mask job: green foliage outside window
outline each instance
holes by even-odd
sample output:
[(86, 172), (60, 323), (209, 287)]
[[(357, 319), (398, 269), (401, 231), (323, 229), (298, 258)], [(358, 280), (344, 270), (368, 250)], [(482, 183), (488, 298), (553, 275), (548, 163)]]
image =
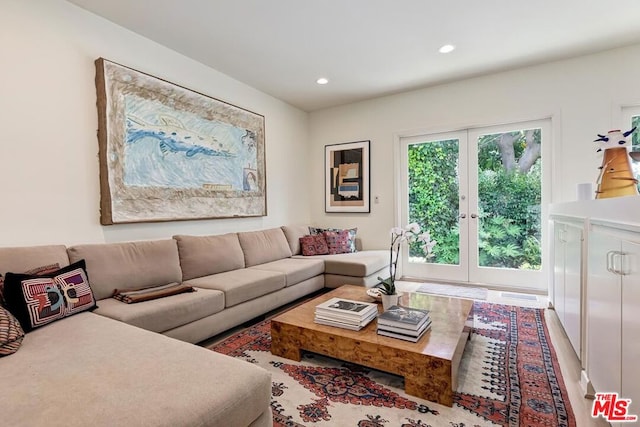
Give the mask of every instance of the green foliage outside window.
[[(541, 263), (540, 239), (541, 233), (540, 209), (541, 189), (540, 132), (538, 129), (482, 136), (478, 141), (479, 247), (479, 266), (525, 269), (540, 269)], [(458, 196), (458, 178), (457, 169), (458, 147), (456, 139), (411, 145), (408, 152), (409, 169), (409, 222), (416, 222), (431, 232), (432, 237), (439, 242), (433, 249), (434, 256), (429, 262), (445, 264), (459, 264)], [(409, 257), (423, 257), (420, 248), (411, 246)]]

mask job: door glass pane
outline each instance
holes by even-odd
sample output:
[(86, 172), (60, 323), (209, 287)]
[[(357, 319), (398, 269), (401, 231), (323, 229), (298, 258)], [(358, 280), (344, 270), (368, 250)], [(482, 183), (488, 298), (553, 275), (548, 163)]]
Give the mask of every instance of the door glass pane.
[(458, 170), (459, 140), (453, 139), (412, 144), (408, 145), (408, 187), (409, 221), (418, 223), (424, 231), (429, 231), (433, 240), (438, 241), (433, 250), (433, 257), (427, 259), (419, 243), (413, 244), (409, 251), (409, 263), (432, 263), (458, 265), (460, 261), (460, 248), (458, 219), (459, 211), (459, 181)]
[(537, 270), (541, 268), (541, 156), (541, 129), (527, 129), (518, 131), (483, 135), (478, 138), (478, 263), (479, 267)]
[[(636, 131), (633, 132), (631, 140), (632, 142), (632, 151), (640, 151), (640, 116), (632, 116), (632, 127), (637, 127)], [(640, 162), (635, 161), (631, 161), (632, 168), (635, 178), (639, 180), (638, 184), (638, 188), (640, 192)]]

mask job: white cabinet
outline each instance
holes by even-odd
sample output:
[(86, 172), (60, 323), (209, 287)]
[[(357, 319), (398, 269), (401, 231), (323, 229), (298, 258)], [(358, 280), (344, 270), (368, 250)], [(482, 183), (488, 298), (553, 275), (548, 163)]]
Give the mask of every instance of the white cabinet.
[(582, 265), (584, 232), (584, 220), (575, 220), (554, 218), (554, 275), (552, 299), (553, 305), (578, 358), (582, 361), (582, 339), (583, 329), (582, 325), (583, 285)]
[(640, 402), (640, 226), (624, 226), (603, 221), (592, 220), (589, 233), (589, 244), (587, 294), (587, 374), (596, 392), (618, 392), (621, 398), (630, 399), (634, 402)]

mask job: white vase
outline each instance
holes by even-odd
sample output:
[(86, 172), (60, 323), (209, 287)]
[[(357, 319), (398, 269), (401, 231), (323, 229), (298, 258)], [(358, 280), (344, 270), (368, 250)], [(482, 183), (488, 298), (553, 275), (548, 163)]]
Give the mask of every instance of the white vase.
[(390, 295), (382, 294), (381, 297), (382, 302), (383, 310), (388, 310), (388, 308), (394, 305), (397, 305), (399, 300), (400, 295), (396, 294)]

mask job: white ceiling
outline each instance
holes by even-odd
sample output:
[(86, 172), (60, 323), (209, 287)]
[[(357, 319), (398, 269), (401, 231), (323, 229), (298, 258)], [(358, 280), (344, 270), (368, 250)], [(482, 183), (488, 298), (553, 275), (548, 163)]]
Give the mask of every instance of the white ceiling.
[[(640, 42), (640, 0), (320, 0), (68, 0), (75, 4), (297, 107), (309, 111), (498, 71), (575, 56)], [(454, 52), (444, 55), (437, 52), (438, 48), (447, 42), (458, 46)], [(331, 83), (321, 86), (314, 82), (320, 77), (327, 77)]]

